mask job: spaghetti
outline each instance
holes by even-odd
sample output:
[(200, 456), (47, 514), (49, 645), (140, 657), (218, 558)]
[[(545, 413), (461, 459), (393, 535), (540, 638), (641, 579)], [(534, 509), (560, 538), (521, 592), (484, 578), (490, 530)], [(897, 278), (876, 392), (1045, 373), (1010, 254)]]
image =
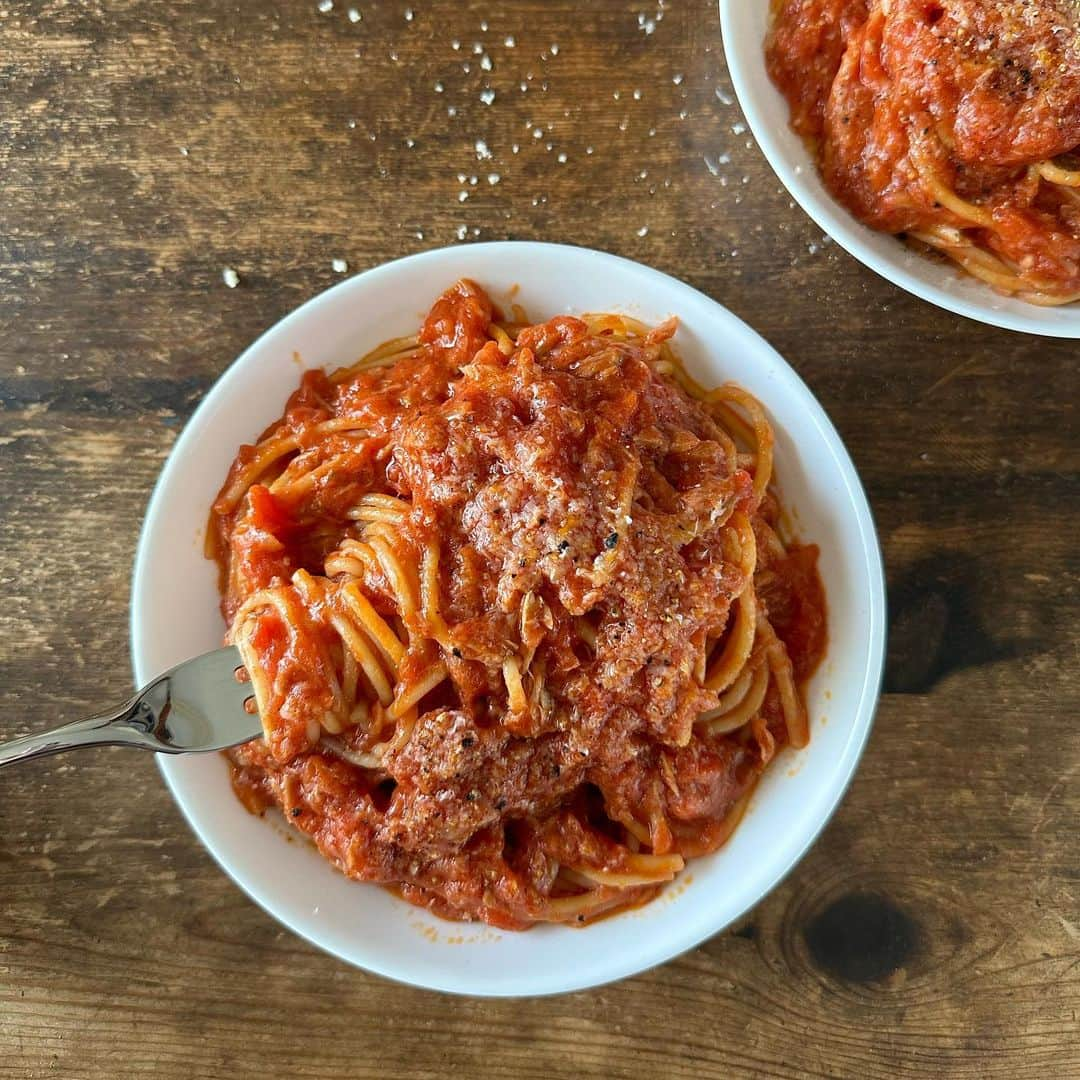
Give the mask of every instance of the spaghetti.
[(816, 569), (817, 549), (784, 543), (772, 477), (772, 432), (759, 402), (734, 384), (706, 392), (690, 379), (670, 347), (674, 319), (652, 329), (624, 316), (561, 317), (531, 326), (519, 311), (504, 321), (478, 286), (462, 281), (438, 299), (418, 336), (389, 342), (346, 370), (307, 372), (279, 422), (238, 455), (211, 513), (210, 546), (222, 569), (222, 610), (251, 678), (266, 738), (231, 751), (235, 789), (254, 813), (276, 804), (346, 875), (395, 887), (406, 899), (445, 915), (520, 929), (539, 921), (579, 923), (650, 898), (693, 857), (718, 848), (735, 829), (757, 780), (781, 747), (805, 747), (810, 733), (801, 688), (825, 650), (824, 597)]
[(861, 221), (879, 230), (904, 235), (917, 247), (944, 255), (998, 291), (1043, 306), (1080, 301), (1080, 9), (1075, 0), (772, 0), (773, 22), (766, 48), (769, 73), (790, 102), (793, 128), (811, 144), (827, 187)]

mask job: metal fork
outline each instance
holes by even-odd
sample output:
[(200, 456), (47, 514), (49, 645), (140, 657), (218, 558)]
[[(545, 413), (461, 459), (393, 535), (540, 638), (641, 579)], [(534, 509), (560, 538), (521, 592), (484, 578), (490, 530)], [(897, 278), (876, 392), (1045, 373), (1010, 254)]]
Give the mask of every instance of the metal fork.
[(68, 724), (51, 731), (0, 744), (0, 767), (81, 747), (112, 745), (132, 746), (170, 754), (213, 751), (244, 743), (262, 734), (260, 718), (247, 702), (253, 694), (236, 647), (230, 646), (189, 660), (158, 677), (123, 705)]

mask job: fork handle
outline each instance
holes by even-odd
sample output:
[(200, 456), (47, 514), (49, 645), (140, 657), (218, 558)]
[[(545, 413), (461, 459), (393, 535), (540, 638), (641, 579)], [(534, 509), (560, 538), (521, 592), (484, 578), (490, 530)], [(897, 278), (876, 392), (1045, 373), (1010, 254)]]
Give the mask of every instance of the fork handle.
[(0, 768), (19, 762), (52, 755), (72, 749), (89, 746), (122, 745), (156, 749), (135, 721), (140, 711), (137, 699), (133, 699), (114, 709), (67, 724), (47, 732), (34, 734), (0, 744)]

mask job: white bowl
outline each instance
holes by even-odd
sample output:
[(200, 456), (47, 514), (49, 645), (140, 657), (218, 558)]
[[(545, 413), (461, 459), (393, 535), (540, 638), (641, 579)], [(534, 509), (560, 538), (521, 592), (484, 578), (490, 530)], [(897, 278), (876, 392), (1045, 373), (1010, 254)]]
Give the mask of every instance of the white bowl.
[(304, 842), (290, 842), (281, 818), (260, 819), (245, 812), (230, 788), (225, 761), (218, 755), (159, 758), (161, 770), (191, 826), (225, 871), (265, 910), (306, 939), (349, 963), (415, 985), (477, 995), (536, 995), (581, 989), (632, 974), (669, 959), (722, 929), (763, 898), (805, 853), (835, 808), (852, 775), (871, 726), (882, 671), (885, 609), (883, 571), (871, 515), (855, 470), (832, 424), (801, 380), (773, 349), (736, 317), (699, 292), (650, 268), (595, 251), (536, 243), (489, 243), (438, 250), (397, 261), (347, 280), (305, 304), (253, 344), (209, 392), (175, 445), (150, 502), (135, 565), (131, 629), (135, 674), (140, 684), (177, 662), (221, 643), (215, 568), (201, 553), (209, 506), (241, 441), (251, 440), (280, 414), (304, 367), (342, 365), (389, 338), (414, 332), (431, 301), (459, 277), (473, 277), (503, 304), (511, 287), (521, 286), (516, 298), (537, 321), (564, 312), (616, 310), (654, 322), (675, 313), (682, 322), (675, 344), (696, 376), (710, 385), (734, 378), (763, 400), (777, 427), (776, 458), (782, 489), (804, 539), (819, 543), (828, 604), (829, 652), (809, 690), (813, 739), (802, 753), (788, 752), (770, 768), (734, 838), (716, 855), (691, 862), (685, 874), (651, 904), (581, 929), (545, 925), (520, 934), (442, 921), (373, 886), (347, 880)]
[(776, 174), (794, 198), (818, 226), (858, 260), (894, 284), (949, 311), (995, 326), (1052, 337), (1080, 338), (1080, 303), (1053, 308), (1044, 308), (1000, 295), (983, 283), (948, 265), (911, 250), (895, 237), (872, 230), (858, 222), (822, 185), (814, 160), (799, 137), (790, 129), (788, 104), (767, 74), (764, 52), (770, 5), (768, 0), (719, 0), (720, 20), (727, 65), (739, 103), (754, 136)]

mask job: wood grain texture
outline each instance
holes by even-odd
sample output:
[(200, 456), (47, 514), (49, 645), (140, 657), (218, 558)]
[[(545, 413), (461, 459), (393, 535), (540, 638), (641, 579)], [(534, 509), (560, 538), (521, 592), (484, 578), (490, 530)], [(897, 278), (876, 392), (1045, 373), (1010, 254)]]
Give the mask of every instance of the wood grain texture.
[[(1009, 1078), (1080, 1077), (1080, 838), (1080, 683), (1077, 676), (1077, 346), (978, 327), (899, 292), (829, 245), (780, 189), (730, 102), (713, 0), (668, 0), (652, 35), (638, 26), (659, 9), (644, 0), (340, 0), (324, 15), (313, 0), (5, 0), (0, 22), (0, 737), (69, 719), (130, 685), (126, 609), (134, 544), (153, 481), (180, 427), (212, 380), (262, 329), (335, 280), (334, 257), (357, 269), (466, 238), (570, 240), (643, 260), (702, 288), (768, 336), (808, 381), (846, 438), (873, 502), (889, 569), (892, 637), (885, 695), (863, 767), (839, 812), (809, 856), (741, 925), (660, 969), (602, 990), (524, 1003), (454, 999), (390, 984), (345, 967), (283, 931), (232, 886), (187, 831), (148, 758), (113, 750), (6, 771), (0, 779), (0, 1078), (437, 1077), (706, 1077)], [(221, 282), (225, 266), (241, 275), (235, 291)]]

